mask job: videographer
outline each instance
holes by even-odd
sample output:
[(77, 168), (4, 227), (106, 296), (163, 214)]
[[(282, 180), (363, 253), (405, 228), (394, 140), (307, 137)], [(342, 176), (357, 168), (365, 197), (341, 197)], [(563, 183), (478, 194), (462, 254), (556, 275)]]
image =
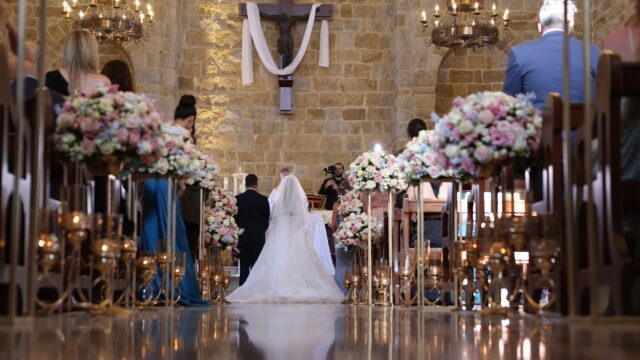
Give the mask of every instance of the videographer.
[(340, 184), (347, 179), (343, 179), (344, 171), (344, 165), (341, 163), (337, 163), (334, 165), (324, 169), (325, 173), (333, 175), (329, 178), (325, 179), (318, 193), (326, 196), (325, 209), (328, 210), (332, 210), (334, 203), (338, 200), (339, 188)]

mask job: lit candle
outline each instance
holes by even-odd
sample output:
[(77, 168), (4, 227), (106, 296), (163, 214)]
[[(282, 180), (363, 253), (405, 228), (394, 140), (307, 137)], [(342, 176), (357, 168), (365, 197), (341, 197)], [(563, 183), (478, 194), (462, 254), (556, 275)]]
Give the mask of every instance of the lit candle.
[(140, 2), (141, 1), (137, 0), (135, 2), (135, 10), (138, 11), (140, 10)]
[(434, 22), (434, 26), (437, 27), (439, 26), (439, 20), (436, 19)]
[(503, 17), (503, 20), (507, 21), (508, 19), (509, 21), (509, 12), (508, 8), (506, 9), (505, 9)]
[(147, 6), (147, 10), (148, 12), (152, 10), (152, 8), (151, 4), (148, 3)]
[(120, 0), (115, 0), (115, 4), (114, 7), (117, 8), (119, 7), (119, 4)]
[(493, 15), (496, 15), (497, 14), (497, 10), (496, 5), (494, 2), (492, 5), (492, 11)]
[(100, 13), (99, 16), (100, 19), (104, 18), (103, 17), (102, 13)]
[(479, 3), (476, 1), (474, 5), (475, 12), (478, 12), (479, 10)]
[(123, 14), (122, 17), (123, 20), (126, 20), (127, 18), (125, 14)]
[(425, 22), (427, 21), (427, 15), (425, 10), (423, 10), (421, 14), (422, 17), (422, 21)]
[(141, 12), (139, 13), (140, 23), (144, 23), (144, 13)]
[(457, 5), (454, 0), (453, 2), (452, 0), (452, 5), (453, 13), (456, 14), (457, 12)]
[(436, 5), (435, 8), (435, 16), (439, 16), (439, 9), (440, 11), (439, 5)]
[(84, 15), (83, 11), (81, 10), (80, 9), (79, 15), (80, 19), (83, 19)]
[(67, 13), (69, 11), (67, 10), (69, 6), (67, 2), (68, 1), (63, 1), (62, 5), (63, 7), (63, 13)]
[(461, 254), (461, 259), (462, 261), (466, 261), (467, 259), (467, 251), (462, 251)]
[(75, 9), (77, 5), (77, 0), (72, 0), (72, 8), (73, 8)]

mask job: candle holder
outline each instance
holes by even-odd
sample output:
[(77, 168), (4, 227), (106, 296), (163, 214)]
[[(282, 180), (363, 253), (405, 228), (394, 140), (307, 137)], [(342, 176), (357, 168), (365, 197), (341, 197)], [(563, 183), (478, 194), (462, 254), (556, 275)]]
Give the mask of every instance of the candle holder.
[(206, 256), (201, 260), (196, 260), (196, 272), (198, 276), (199, 287), (202, 298), (207, 301), (211, 300), (211, 287), (210, 283), (211, 277), (211, 270)]
[(426, 275), (429, 281), (429, 287), (427, 287), (425, 295), (425, 303), (430, 306), (437, 305), (442, 301), (442, 296), (441, 283), (443, 276), (442, 262), (441, 253), (430, 253), (428, 262), (427, 271)]
[(412, 294), (412, 285), (414, 277), (415, 262), (412, 255), (406, 252), (399, 253), (399, 258), (401, 261), (399, 268), (400, 290), (400, 296), (399, 301), (401, 305), (406, 306), (411, 306), (414, 302), (415, 297)]
[(135, 305), (136, 273), (136, 268), (135, 264), (137, 251), (137, 243), (134, 239), (126, 237), (121, 244), (121, 260), (124, 267), (124, 272), (123, 277), (125, 280), (125, 288), (120, 297), (115, 304), (120, 304), (124, 303), (125, 307), (130, 307)]
[(171, 270), (175, 261), (175, 256), (171, 256), (167, 248), (166, 240), (160, 238), (157, 243), (156, 261), (157, 261), (160, 271), (161, 276), (160, 278), (161, 287), (154, 303), (154, 306), (162, 297), (165, 305), (172, 304), (174, 303), (171, 297), (171, 290), (172, 284), (171, 280), (173, 276)]
[(186, 253), (182, 252), (180, 253), (176, 253), (175, 259), (175, 263), (173, 269), (174, 276), (172, 281), (172, 285), (174, 288), (174, 304), (177, 304), (182, 297), (181, 296), (180, 288), (179, 286), (186, 273)]
[(387, 306), (391, 305), (390, 297), (389, 297), (391, 281), (391, 269), (386, 260), (382, 259), (375, 262), (377, 263), (374, 269), (373, 279), (374, 297), (374, 305), (380, 305)]
[(361, 304), (361, 294), (363, 282), (362, 281), (363, 278), (361, 272), (362, 260), (361, 253), (359, 248), (353, 248), (351, 255), (351, 261), (349, 270), (346, 274), (344, 280), (344, 285), (347, 290), (343, 304)]
[(157, 273), (157, 269), (156, 254), (153, 252), (143, 252), (136, 260), (136, 271), (138, 278), (143, 282), (137, 290), (139, 301), (136, 301), (136, 305), (142, 306), (144, 307), (152, 305), (159, 299), (160, 292), (154, 296), (152, 285)]
[[(62, 294), (52, 302), (37, 299), (36, 304), (41, 308), (49, 312), (59, 309), (67, 300), (69, 308), (90, 308), (91, 304), (84, 293), (80, 282), (82, 263), (81, 248), (83, 243), (90, 237), (91, 221), (88, 210), (88, 196), (90, 189), (87, 185), (76, 185), (63, 188), (61, 193), (62, 207), (56, 211), (45, 212), (47, 217), (46, 221), (50, 226), (50, 231), (41, 234), (39, 244), (40, 265), (49, 268), (39, 280), (46, 281), (51, 281), (48, 271), (54, 266), (59, 264), (55, 262), (57, 251), (60, 255), (60, 263), (65, 279)], [(58, 226), (63, 231), (65, 244), (60, 243), (57, 234)], [(67, 257), (60, 254), (68, 243), (71, 248), (71, 252)]]
[(225, 273), (223, 263), (222, 265), (221, 250), (219, 247), (209, 247), (208, 253), (210, 270), (210, 279), (211, 293), (210, 297), (213, 304), (219, 305), (230, 303), (226, 300), (225, 293), (226, 289), (230, 283), (229, 275)]
[(115, 273), (120, 255), (120, 245), (117, 240), (120, 238), (121, 220), (120, 215), (100, 214), (94, 215), (93, 240), (91, 246), (91, 251), (93, 258), (93, 262), (100, 275), (93, 281), (93, 287), (99, 287), (100, 298), (98, 304), (92, 309), (99, 312), (104, 311), (113, 305), (113, 286), (115, 279)]

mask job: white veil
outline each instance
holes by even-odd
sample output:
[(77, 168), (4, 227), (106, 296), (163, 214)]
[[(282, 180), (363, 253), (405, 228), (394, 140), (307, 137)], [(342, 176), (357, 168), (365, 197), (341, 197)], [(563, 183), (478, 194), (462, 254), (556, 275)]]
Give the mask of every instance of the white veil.
[(297, 228), (299, 227), (307, 231), (307, 227), (308, 219), (307, 214), (309, 213), (308, 204), (305, 193), (296, 177), (292, 175), (288, 175), (283, 178), (276, 192), (273, 208), (271, 214), (272, 222), (281, 221), (289, 225)]

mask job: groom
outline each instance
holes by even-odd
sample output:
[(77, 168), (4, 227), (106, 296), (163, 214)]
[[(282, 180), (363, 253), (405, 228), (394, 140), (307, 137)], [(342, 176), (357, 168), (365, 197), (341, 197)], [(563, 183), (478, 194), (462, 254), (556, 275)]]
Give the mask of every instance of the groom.
[(239, 242), (238, 246), (240, 254), (240, 275), (239, 284), (243, 285), (249, 275), (250, 269), (256, 262), (260, 254), (265, 243), (265, 233), (269, 225), (270, 209), (268, 198), (257, 192), (258, 180), (256, 174), (248, 174), (245, 179), (245, 183), (246, 191), (236, 196), (238, 212), (235, 218), (238, 227), (245, 230), (239, 238)]

